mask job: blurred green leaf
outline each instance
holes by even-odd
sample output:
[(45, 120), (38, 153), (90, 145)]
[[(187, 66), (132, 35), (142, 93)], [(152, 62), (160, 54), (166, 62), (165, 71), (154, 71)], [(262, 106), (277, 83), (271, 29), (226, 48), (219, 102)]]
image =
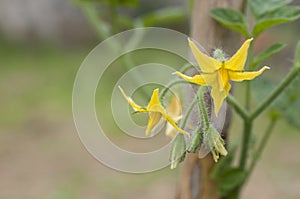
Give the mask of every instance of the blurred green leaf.
[[(299, 118), (300, 114), (299, 109), (300, 111), (300, 74), (299, 74), (297, 79), (294, 80), (289, 87), (287, 87), (285, 91), (273, 102), (269, 109), (269, 112), (270, 116), (274, 115), (278, 115), (286, 119), (289, 123), (295, 127), (300, 128), (300, 122)], [(276, 82), (261, 78), (254, 81), (255, 92), (255, 96), (258, 101), (264, 98), (275, 88), (278, 83)]]
[[(276, 117), (280, 116), (285, 118), (289, 123), (298, 128), (300, 128), (300, 120), (298, 119), (300, 115), (299, 111), (300, 109), (300, 73), (298, 72), (297, 76), (291, 83), (271, 105), (269, 113), (270, 113), (270, 117)], [(257, 79), (260, 81), (254, 81), (255, 90), (254, 88), (257, 99), (260, 100), (264, 98), (266, 94), (270, 93), (275, 87), (276, 83), (269, 81), (271, 80)], [(294, 68), (300, 68), (300, 40), (297, 45), (295, 54), (294, 63)]]
[(78, 1), (84, 2), (88, 2), (101, 3), (111, 5), (111, 4), (116, 5), (127, 7), (134, 7), (138, 5), (138, 0), (80, 0)]
[(257, 36), (262, 32), (267, 29), (271, 27), (279, 24), (291, 22), (296, 20), (300, 18), (300, 6), (295, 6), (291, 7), (286, 6), (265, 14), (257, 20), (254, 26), (253, 33), (254, 36)]
[(268, 12), (270, 12), (278, 9), (279, 8), (284, 6), (288, 4), (294, 0), (248, 0), (248, 3), (250, 7), (250, 9), (252, 13), (257, 19), (261, 16)]
[(185, 13), (183, 9), (178, 7), (166, 7), (168, 8), (164, 8), (160, 9), (148, 14), (146, 14), (138, 18), (140, 19), (137, 20), (141, 20), (146, 27), (157, 25), (173, 23), (175, 22), (178, 23), (178, 21), (181, 21), (185, 19)]
[(283, 44), (278, 43), (274, 44), (269, 47), (265, 50), (256, 56), (255, 57), (250, 68), (254, 68), (259, 64), (264, 61), (268, 59), (275, 54), (281, 51), (286, 45), (287, 44)]
[(133, 20), (132, 18), (127, 16), (121, 15), (122, 16), (118, 16), (117, 21), (118, 19), (118, 24), (119, 24), (124, 27), (128, 29), (132, 28), (134, 27)]
[(218, 182), (219, 182), (218, 186), (218, 190), (221, 196), (223, 197), (227, 195), (234, 189), (243, 183), (246, 177), (246, 171), (245, 171), (241, 169), (237, 168), (230, 167), (232, 168), (227, 168), (222, 174), (222, 175), (218, 177)]
[(241, 33), (246, 37), (250, 36), (249, 35), (248, 30), (248, 26), (245, 18), (243, 14), (238, 11), (232, 9), (218, 8), (210, 11), (210, 15), (217, 21), (227, 27), (233, 30), (237, 31)]

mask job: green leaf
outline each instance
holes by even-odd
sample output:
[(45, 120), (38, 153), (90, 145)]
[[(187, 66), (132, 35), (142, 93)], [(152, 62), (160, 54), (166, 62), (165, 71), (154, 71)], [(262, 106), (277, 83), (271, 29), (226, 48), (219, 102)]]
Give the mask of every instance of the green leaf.
[(254, 36), (257, 36), (262, 32), (267, 29), (271, 27), (279, 24), (291, 22), (296, 20), (300, 18), (300, 6), (296, 6), (290, 7), (286, 6), (278, 9), (271, 12), (267, 13), (257, 20), (254, 26), (253, 33)]
[(249, 37), (248, 28), (248, 26), (245, 18), (243, 14), (238, 11), (232, 9), (218, 8), (210, 11), (210, 14), (214, 19), (228, 28), (237, 31), (241, 33), (246, 37)]
[(224, 197), (234, 189), (243, 183), (246, 177), (246, 171), (243, 170), (238, 168), (227, 168), (218, 179), (219, 184), (218, 185), (218, 190), (221, 196)]
[(248, 3), (250, 7), (250, 9), (252, 13), (257, 19), (266, 13), (269, 12), (276, 10), (279, 8), (284, 6), (288, 4), (294, 0), (248, 0)]
[(259, 64), (264, 61), (268, 59), (275, 54), (281, 51), (286, 45), (287, 44), (283, 44), (277, 43), (278, 44), (274, 44), (269, 47), (265, 50), (256, 56), (253, 61), (251, 66), (249, 67), (253, 69), (254, 68)]
[(181, 21), (185, 19), (186, 17), (183, 9), (178, 7), (166, 7), (168, 8), (163, 8), (155, 11), (151, 13), (143, 15), (144, 16), (139, 17), (139, 21), (140, 19), (146, 27), (157, 25), (174, 23), (174, 22), (178, 23), (178, 21)]

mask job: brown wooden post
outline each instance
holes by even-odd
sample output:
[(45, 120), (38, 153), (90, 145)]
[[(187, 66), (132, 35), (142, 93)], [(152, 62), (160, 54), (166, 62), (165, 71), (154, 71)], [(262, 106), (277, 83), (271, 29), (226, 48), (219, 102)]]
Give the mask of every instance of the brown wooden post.
[[(225, 28), (211, 18), (208, 12), (212, 9), (221, 7), (226, 8), (231, 8), (237, 10), (243, 10), (245, 1), (243, 0), (195, 0), (191, 24), (191, 37), (200, 43), (204, 48), (210, 52), (216, 47), (220, 47), (227, 53), (233, 53), (240, 45), (239, 41), (240, 41), (239, 35)], [(197, 154), (188, 154), (183, 165), (176, 195), (176, 199), (221, 199), (217, 191), (217, 184), (211, 180), (209, 175), (211, 170), (215, 163), (214, 162), (211, 155), (206, 156), (204, 159), (199, 159)], [(226, 137), (227, 132), (230, 121), (230, 114), (226, 114), (226, 123), (221, 134)], [(206, 100), (208, 106), (210, 100)], [(194, 121), (198, 120), (194, 117)], [(218, 122), (217, 120), (212, 122)]]

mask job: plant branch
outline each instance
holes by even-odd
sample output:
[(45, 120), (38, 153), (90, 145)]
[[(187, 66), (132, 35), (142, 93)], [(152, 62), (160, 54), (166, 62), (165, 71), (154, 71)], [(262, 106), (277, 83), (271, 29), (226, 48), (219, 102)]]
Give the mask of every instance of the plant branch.
[(293, 68), (279, 85), (276, 89), (274, 89), (270, 95), (254, 110), (252, 114), (250, 114), (249, 119), (252, 120), (259, 116), (278, 96), (282, 93), (285, 89), (297, 76), (300, 70), (300, 65), (293, 67)]
[(249, 118), (249, 114), (248, 111), (243, 108), (235, 99), (232, 95), (228, 95), (227, 100), (228, 104), (232, 106), (232, 107), (243, 119), (247, 120)]
[(185, 127), (190, 114), (191, 114), (192, 111), (194, 106), (195, 106), (195, 105), (197, 101), (197, 95), (195, 95), (195, 96), (185, 115), (183, 118), (181, 125), (180, 126), (182, 130), (184, 127)]

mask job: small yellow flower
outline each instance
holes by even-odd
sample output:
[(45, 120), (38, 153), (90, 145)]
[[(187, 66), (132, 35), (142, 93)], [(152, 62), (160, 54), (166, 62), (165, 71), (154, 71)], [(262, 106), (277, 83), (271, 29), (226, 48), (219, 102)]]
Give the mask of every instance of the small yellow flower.
[[(167, 108), (167, 111), (170, 116), (176, 123), (180, 120), (182, 119), (182, 109), (180, 100), (177, 95), (173, 95), (171, 100)], [(167, 136), (171, 137), (172, 138), (174, 137), (176, 130), (170, 123), (167, 123), (165, 132)]]
[(224, 100), (228, 95), (231, 88), (230, 80), (240, 82), (246, 80), (251, 80), (263, 73), (267, 69), (270, 67), (265, 66), (258, 71), (250, 72), (245, 72), (243, 71), (246, 61), (249, 47), (250, 43), (253, 39), (246, 40), (239, 50), (228, 60), (225, 59), (221, 50), (217, 49), (214, 54), (215, 54), (217, 59), (208, 56), (203, 53), (199, 50), (194, 42), (189, 39), (189, 44), (193, 54), (201, 70), (202, 74), (191, 77), (185, 75), (179, 72), (174, 73), (176, 74), (189, 82), (201, 85), (212, 86), (211, 94), (214, 102), (215, 112), (216, 116), (217, 115), (221, 107)]
[(152, 129), (157, 125), (161, 118), (162, 118), (166, 120), (179, 132), (183, 134), (189, 135), (189, 133), (181, 129), (177, 126), (175, 121), (171, 118), (171, 116), (167, 114), (167, 112), (161, 104), (159, 100), (159, 89), (155, 89), (153, 92), (151, 99), (147, 107), (142, 107), (136, 104), (131, 98), (127, 96), (121, 87), (119, 85), (119, 88), (121, 92), (124, 97), (135, 111), (140, 112), (145, 112), (149, 113), (149, 118), (147, 127), (146, 131), (146, 135), (149, 135)]

